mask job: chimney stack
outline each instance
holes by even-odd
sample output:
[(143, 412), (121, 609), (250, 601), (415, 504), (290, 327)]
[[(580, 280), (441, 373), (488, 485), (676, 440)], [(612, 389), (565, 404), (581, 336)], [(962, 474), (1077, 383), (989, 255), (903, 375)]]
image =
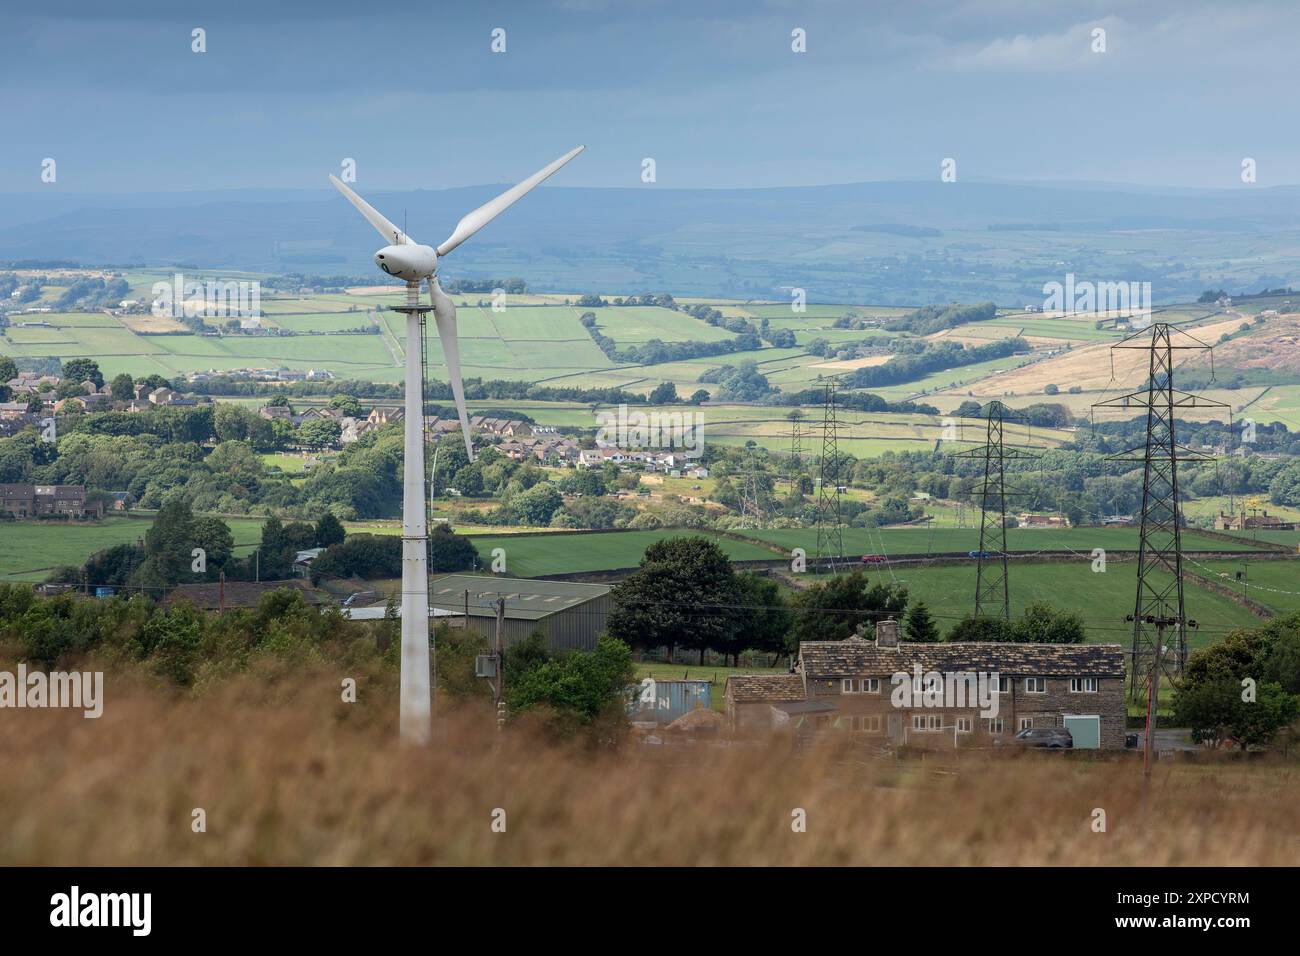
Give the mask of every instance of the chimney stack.
[(886, 647), (897, 648), (899, 641), (899, 621), (891, 619), (876, 622), (876, 643), (878, 647)]

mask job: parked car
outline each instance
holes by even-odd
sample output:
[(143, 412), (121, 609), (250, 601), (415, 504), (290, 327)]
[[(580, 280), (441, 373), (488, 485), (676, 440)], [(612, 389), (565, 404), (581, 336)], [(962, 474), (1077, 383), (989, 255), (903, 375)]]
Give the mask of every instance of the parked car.
[(861, 558), (861, 563), (869, 565), (882, 564), (887, 562), (887, 558), (882, 555), (863, 555)]
[(968, 557), (973, 558), (987, 558), (995, 556), (991, 553), (986, 551), (973, 550), (968, 552)]
[(1009, 745), (1028, 748), (1068, 749), (1073, 747), (1072, 735), (1068, 729), (1051, 727), (1052, 728), (1028, 728), (1017, 733)]

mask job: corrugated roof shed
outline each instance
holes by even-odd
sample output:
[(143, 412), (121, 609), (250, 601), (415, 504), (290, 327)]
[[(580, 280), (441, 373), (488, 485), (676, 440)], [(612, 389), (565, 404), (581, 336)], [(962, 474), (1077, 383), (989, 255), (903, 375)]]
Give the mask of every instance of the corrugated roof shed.
[(494, 601), (501, 597), (505, 598), (505, 612), (507, 619), (537, 620), (605, 596), (610, 592), (611, 586), (517, 578), (507, 578), (482, 575), (451, 574), (431, 582), (429, 599), (431, 605), (464, 613), (465, 591), (469, 591), (469, 616), (474, 617), (495, 617)]

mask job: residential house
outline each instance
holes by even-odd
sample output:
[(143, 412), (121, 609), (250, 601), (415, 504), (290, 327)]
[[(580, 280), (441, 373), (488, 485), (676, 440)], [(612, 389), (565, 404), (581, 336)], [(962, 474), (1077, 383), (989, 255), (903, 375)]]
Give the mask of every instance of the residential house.
[(1068, 526), (1068, 521), (1062, 514), (1036, 513), (1021, 513), (1015, 516), (1019, 526), (1027, 528), (1056, 528)]
[(71, 517), (78, 517), (86, 515), (86, 502), (85, 487), (78, 485), (37, 485), (17, 483), (0, 484), (0, 510), (14, 515), (19, 518), (32, 518), (44, 515), (59, 514)]
[(1293, 531), (1297, 526), (1295, 521), (1276, 515), (1270, 515), (1265, 509), (1258, 514), (1248, 514), (1244, 511), (1238, 514), (1230, 515), (1220, 511), (1214, 522), (1214, 529), (1221, 531), (1264, 530)]
[(291, 408), (287, 406), (273, 405), (267, 405), (259, 408), (258, 413), (262, 418), (272, 421), (280, 420), (292, 424), (293, 418), (293, 413)]
[[(843, 641), (803, 642), (793, 674), (729, 679), (726, 692), (727, 712), (735, 730), (752, 731), (784, 725), (799, 735), (836, 731), (860, 735), (864, 743), (906, 745), (931, 749), (958, 746), (995, 746), (1027, 728), (1062, 727), (1071, 730), (1077, 749), (1123, 749), (1125, 736), (1124, 655), (1122, 645), (1080, 645), (1017, 643), (899, 643), (896, 622), (883, 622), (874, 641), (855, 636)], [(804, 701), (822, 706), (796, 713), (787, 708), (784, 721), (776, 711), (794, 702), (801, 687)], [(995, 715), (988, 713), (977, 696), (981, 675)], [(938, 675), (938, 688), (928, 683), (931, 675)]]

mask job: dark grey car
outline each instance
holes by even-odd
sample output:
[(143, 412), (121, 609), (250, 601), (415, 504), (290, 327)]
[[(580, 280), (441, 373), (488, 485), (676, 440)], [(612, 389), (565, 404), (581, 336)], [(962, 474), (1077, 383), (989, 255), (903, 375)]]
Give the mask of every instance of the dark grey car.
[(1070, 731), (1064, 728), (1028, 728), (1016, 734), (1010, 743), (1016, 746), (1032, 748), (1063, 749), (1069, 749), (1073, 747), (1073, 740)]

